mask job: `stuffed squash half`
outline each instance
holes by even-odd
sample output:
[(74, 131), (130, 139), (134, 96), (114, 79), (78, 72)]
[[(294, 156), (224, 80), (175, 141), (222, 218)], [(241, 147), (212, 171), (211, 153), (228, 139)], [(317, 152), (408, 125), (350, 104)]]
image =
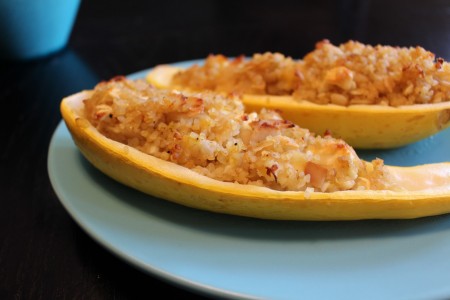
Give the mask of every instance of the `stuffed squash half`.
[(283, 117), (318, 134), (330, 131), (334, 136), (342, 138), (353, 147), (363, 149), (382, 149), (399, 147), (421, 140), (449, 127), (450, 123), (450, 64), (432, 53), (420, 47), (403, 48), (377, 45), (371, 46), (352, 41), (336, 46), (325, 40), (317, 43), (315, 50), (307, 54), (303, 59), (295, 60), (278, 53), (254, 54), (249, 60), (242, 57), (229, 59), (221, 55), (211, 55), (206, 58), (203, 65), (194, 65), (186, 69), (177, 68), (170, 65), (159, 65), (147, 75), (147, 80), (157, 87), (198, 91), (209, 90), (236, 94), (240, 94), (248, 112), (264, 108), (278, 109)]
[(361, 160), (349, 144), (328, 134), (319, 136), (284, 119), (275, 111), (264, 109), (258, 112), (246, 112), (240, 99), (207, 92), (181, 92), (158, 89), (142, 80), (133, 81), (120, 77), (98, 84), (93, 90), (81, 92), (63, 99), (61, 106), (63, 118), (76, 144), (85, 157), (97, 168), (117, 181), (148, 194), (194, 208), (221, 213), (274, 220), (339, 220), (411, 218), (450, 213), (450, 163), (442, 163), (408, 167), (386, 166), (380, 158), (370, 162)]

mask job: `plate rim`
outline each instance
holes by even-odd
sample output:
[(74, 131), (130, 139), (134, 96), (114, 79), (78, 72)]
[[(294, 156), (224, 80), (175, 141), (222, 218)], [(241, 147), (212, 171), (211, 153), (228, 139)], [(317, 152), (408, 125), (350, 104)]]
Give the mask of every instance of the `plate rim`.
[(111, 243), (99, 234), (94, 229), (87, 225), (81, 216), (77, 214), (76, 210), (66, 198), (62, 189), (57, 182), (58, 180), (55, 171), (55, 163), (54, 158), (55, 145), (59, 136), (68, 130), (62, 119), (54, 131), (50, 140), (47, 158), (47, 170), (51, 185), (59, 201), (70, 216), (83, 231), (106, 250), (110, 252), (118, 258), (126, 261), (141, 271), (161, 279), (167, 283), (175, 285), (179, 287), (189, 289), (190, 291), (209, 296), (216, 296), (237, 299), (257, 299), (253, 296), (218, 288), (179, 276), (173, 274), (155, 267), (153, 265), (146, 263), (134, 258)]
[[(54, 156), (56, 144), (60, 135), (70, 134), (62, 119), (56, 127), (50, 140), (47, 157), (47, 170), (51, 185), (59, 201), (70, 216), (84, 232), (108, 251), (112, 253), (118, 258), (122, 259), (129, 263), (141, 271), (156, 277), (170, 284), (184, 288), (194, 292), (208, 296), (214, 296), (238, 299), (256, 299), (255, 296), (235, 292), (225, 289), (219, 288), (180, 276), (178, 276), (135, 258), (120, 249), (102, 236), (87, 224), (83, 219), (83, 217), (77, 214), (76, 210), (66, 198), (64, 194), (63, 189), (58, 183), (55, 168), (56, 162)], [(149, 68), (129, 74), (125, 77), (132, 79), (144, 78), (145, 74), (154, 68)], [(196, 59), (166, 64), (177, 66), (187, 66), (204, 61), (204, 59)], [(442, 296), (446, 297), (450, 296), (450, 287), (436, 292), (431, 296)]]

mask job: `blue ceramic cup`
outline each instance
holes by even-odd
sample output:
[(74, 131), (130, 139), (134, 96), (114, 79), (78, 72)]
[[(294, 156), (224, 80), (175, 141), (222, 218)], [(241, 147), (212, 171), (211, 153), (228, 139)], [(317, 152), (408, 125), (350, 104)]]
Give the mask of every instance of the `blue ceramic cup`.
[(36, 58), (48, 55), (65, 47), (71, 32), (77, 13), (80, 2), (80, 0), (0, 0), (0, 58), (5, 59), (23, 60)]

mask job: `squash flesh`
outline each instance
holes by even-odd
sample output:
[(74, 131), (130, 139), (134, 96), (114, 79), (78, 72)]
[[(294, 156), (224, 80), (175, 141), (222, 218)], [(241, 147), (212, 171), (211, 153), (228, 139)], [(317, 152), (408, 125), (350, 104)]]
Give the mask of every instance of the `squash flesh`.
[(66, 98), (61, 102), (61, 111), (65, 122), (76, 144), (85, 157), (98, 169), (119, 182), (148, 194), (194, 208), (222, 213), (266, 219), (287, 220), (345, 220), (368, 219), (413, 218), (441, 214), (450, 212), (450, 163), (443, 163), (404, 168), (396, 167), (389, 167), (393, 172), (398, 183), (412, 190), (399, 192), (387, 191), (349, 191), (329, 193), (282, 192), (260, 187), (223, 182), (206, 177), (178, 165), (152, 157), (130, 147), (111, 140), (102, 135), (84, 118), (82, 100), (89, 96), (89, 92), (82, 92)]
[[(326, 130), (331, 131), (334, 137), (343, 139), (351, 146), (358, 149), (386, 149), (399, 147), (416, 142), (442, 131), (450, 126), (450, 101), (434, 104), (420, 104), (395, 107), (375, 105), (355, 105), (347, 107), (329, 104), (325, 105), (320, 105), (305, 101), (298, 101), (289, 96), (255, 95), (242, 95), (242, 100), (248, 112), (257, 111), (264, 107), (270, 109), (276, 109), (280, 111), (283, 118), (291, 121), (318, 134), (323, 134)], [(149, 72), (146, 79), (157, 88), (167, 88), (182, 89), (171, 84), (172, 77), (182, 69), (168, 65), (159, 65)]]

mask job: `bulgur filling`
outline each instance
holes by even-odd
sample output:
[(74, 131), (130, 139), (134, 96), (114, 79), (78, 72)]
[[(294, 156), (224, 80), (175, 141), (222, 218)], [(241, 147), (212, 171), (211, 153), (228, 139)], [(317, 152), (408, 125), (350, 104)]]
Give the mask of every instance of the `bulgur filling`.
[(84, 100), (86, 118), (103, 134), (107, 137), (164, 160), (173, 162), (206, 176), (222, 181), (263, 186), (276, 190), (333, 192), (342, 190), (393, 189), (389, 182), (389, 175), (381, 160), (377, 159), (371, 162), (361, 161), (352, 148), (343, 141), (328, 135), (320, 137), (281, 118), (278, 113), (264, 109), (259, 112), (245, 113), (242, 102), (238, 99), (208, 92), (183, 94), (175, 91), (159, 90), (141, 80), (131, 81), (121, 77), (97, 85), (90, 98)]
[(298, 63), (291, 58), (278, 53), (266, 53), (262, 54), (254, 54), (251, 60), (245, 60), (244, 55), (231, 60), (222, 55), (211, 55), (206, 58), (204, 65), (195, 65), (183, 71), (176, 74), (173, 79), (173, 83), (178, 86), (187, 87), (193, 90), (198, 91), (209, 90), (221, 92), (236, 93), (283, 95), (292, 94), (299, 84)]
[(276, 95), (293, 95), (295, 99), (306, 100), (320, 104), (333, 104), (346, 106), (356, 104), (371, 104), (395, 106), (416, 104), (437, 103), (450, 100), (450, 64), (441, 58), (436, 59), (434, 54), (420, 47), (410, 47), (372, 46), (353, 41), (336, 46), (326, 40), (316, 43), (316, 49), (300, 60), (294, 60), (279, 53), (255, 54), (249, 61), (240, 57), (231, 61), (222, 55), (210, 55), (203, 66), (194, 66), (175, 75), (173, 79), (174, 85), (199, 91), (205, 89), (223, 92)]

